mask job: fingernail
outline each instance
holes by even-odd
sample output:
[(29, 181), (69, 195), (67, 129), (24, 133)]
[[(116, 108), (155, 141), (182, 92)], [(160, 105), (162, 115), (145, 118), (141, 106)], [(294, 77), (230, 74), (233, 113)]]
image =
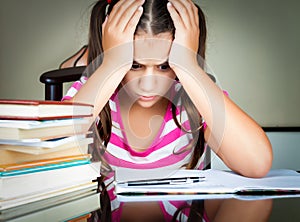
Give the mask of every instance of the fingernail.
[(138, 8), (139, 11), (142, 11), (143, 9), (142, 5), (141, 7), (140, 5)]
[(167, 7), (171, 7), (172, 5), (171, 1), (170, 3), (169, 1), (167, 4)]

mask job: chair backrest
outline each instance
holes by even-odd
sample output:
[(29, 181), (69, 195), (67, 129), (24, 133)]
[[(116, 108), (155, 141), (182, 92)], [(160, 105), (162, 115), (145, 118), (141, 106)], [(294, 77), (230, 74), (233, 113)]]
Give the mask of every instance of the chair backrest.
[(45, 85), (45, 100), (54, 100), (59, 101), (62, 99), (63, 93), (63, 83), (70, 82), (72, 82), (78, 80), (81, 76), (86, 67), (84, 66), (80, 66), (78, 67), (73, 67), (54, 70), (48, 71), (44, 73), (40, 76), (40, 82), (44, 83)]
[(61, 101), (63, 94), (63, 83), (76, 81), (80, 78), (86, 67), (87, 63), (87, 58), (88, 50), (86, 44), (78, 51), (73, 55), (65, 60), (60, 64), (58, 69), (45, 72), (40, 77), (40, 82), (45, 83), (45, 100), (52, 100)]

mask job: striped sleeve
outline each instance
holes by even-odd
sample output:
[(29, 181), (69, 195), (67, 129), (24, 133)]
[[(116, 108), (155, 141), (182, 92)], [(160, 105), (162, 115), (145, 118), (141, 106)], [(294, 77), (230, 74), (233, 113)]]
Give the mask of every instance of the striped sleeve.
[(77, 92), (79, 91), (83, 84), (87, 81), (87, 77), (86, 76), (82, 76), (80, 79), (80, 80), (74, 82), (70, 88), (68, 90), (66, 94), (62, 99), (62, 101), (64, 101), (72, 99)]

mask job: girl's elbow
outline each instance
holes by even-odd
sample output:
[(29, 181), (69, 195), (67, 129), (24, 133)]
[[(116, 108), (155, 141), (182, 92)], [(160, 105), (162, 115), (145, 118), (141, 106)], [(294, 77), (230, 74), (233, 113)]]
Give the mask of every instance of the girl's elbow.
[(273, 158), (266, 158), (264, 161), (259, 164), (257, 164), (257, 166), (253, 173), (252, 177), (256, 178), (260, 178), (266, 176), (267, 174), (270, 170), (272, 166), (272, 161), (271, 159)]
[(273, 155), (272, 148), (271, 144), (268, 142), (264, 147), (256, 159), (256, 161), (254, 161), (255, 164), (251, 173), (251, 177), (258, 178), (265, 177), (270, 170), (272, 166), (273, 159)]

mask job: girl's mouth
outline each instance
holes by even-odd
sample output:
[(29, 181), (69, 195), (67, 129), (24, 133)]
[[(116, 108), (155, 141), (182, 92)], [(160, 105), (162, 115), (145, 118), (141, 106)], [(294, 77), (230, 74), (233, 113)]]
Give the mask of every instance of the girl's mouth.
[(140, 96), (139, 99), (143, 101), (151, 101), (155, 100), (156, 96)]

